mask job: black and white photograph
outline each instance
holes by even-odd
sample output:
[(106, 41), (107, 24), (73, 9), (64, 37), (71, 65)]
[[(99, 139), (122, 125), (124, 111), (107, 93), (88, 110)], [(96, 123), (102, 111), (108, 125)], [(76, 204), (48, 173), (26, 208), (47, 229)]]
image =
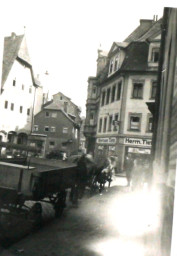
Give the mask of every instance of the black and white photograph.
[(123, 0), (3, 0), (0, 3), (0, 75), (1, 79), (0, 90), (0, 256), (177, 256), (177, 204), (176, 200), (177, 138), (177, 2), (172, 0), (135, 1)]

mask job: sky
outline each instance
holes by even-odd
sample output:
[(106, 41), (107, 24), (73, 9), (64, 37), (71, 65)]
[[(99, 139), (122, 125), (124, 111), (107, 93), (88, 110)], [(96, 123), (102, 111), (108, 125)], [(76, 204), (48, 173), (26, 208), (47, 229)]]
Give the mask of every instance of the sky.
[[(139, 19), (153, 19), (153, 15), (158, 15), (158, 18), (162, 17), (164, 7), (177, 7), (176, 1), (170, 0), (151, 0), (147, 1), (137, 0), (122, 1), (118, 0), (1, 0), (0, 5), (0, 17), (1, 35), (6, 36), (10, 36), (12, 31), (18, 35), (25, 33), (30, 56), (35, 74), (39, 74), (39, 78), (44, 86), (48, 86), (52, 95), (60, 91), (72, 99), (74, 103), (82, 108), (82, 115), (85, 116), (85, 108), (87, 93), (87, 84), (88, 76), (96, 76), (96, 67), (97, 51), (100, 46), (104, 51), (109, 51), (114, 41), (121, 42), (139, 25)], [(46, 69), (50, 75), (45, 75)]]

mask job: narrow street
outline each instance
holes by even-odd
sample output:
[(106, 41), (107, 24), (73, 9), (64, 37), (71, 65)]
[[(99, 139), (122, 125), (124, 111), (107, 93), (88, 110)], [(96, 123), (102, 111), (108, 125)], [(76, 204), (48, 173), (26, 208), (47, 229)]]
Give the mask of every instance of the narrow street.
[(66, 256), (70, 255), (77, 256), (127, 256), (131, 255), (142, 256), (160, 256), (157, 250), (158, 246), (158, 224), (159, 220), (158, 211), (157, 197), (146, 192), (137, 194), (128, 191), (125, 177), (117, 177), (110, 188), (101, 195), (98, 194), (89, 198), (85, 198), (81, 200), (78, 208), (73, 208), (69, 203), (61, 219), (54, 219), (38, 231), (26, 237), (9, 248), (3, 255), (46, 256)]

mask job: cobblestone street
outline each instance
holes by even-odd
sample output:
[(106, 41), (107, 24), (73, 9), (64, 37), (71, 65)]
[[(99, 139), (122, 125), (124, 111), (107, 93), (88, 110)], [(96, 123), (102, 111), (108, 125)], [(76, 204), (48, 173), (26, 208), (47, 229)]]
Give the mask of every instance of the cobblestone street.
[(53, 220), (46, 225), (34, 234), (29, 235), (22, 240), (12, 246), (1, 255), (5, 255), (44, 256), (67, 256), (71, 255), (78, 256), (117, 256), (115, 255), (126, 256), (132, 255), (141, 256), (158, 256), (157, 246), (158, 216), (153, 204), (155, 199), (148, 202), (144, 195), (140, 195), (136, 196), (129, 192), (126, 186), (126, 181), (124, 177), (119, 177), (113, 183), (112, 187), (101, 195), (98, 194), (90, 198), (82, 199), (78, 208), (72, 208), (70, 204), (67, 207), (62, 218)]

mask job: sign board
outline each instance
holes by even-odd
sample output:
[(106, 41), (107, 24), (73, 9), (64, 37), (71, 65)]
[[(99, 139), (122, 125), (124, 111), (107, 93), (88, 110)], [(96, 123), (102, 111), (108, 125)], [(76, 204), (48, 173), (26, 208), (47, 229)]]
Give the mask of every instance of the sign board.
[(133, 138), (124, 138), (124, 144), (129, 145), (136, 145), (143, 146), (147, 146), (151, 147), (152, 143), (152, 140), (150, 139)]
[(128, 153), (143, 154), (151, 154), (151, 150), (149, 149), (137, 148), (133, 148), (129, 147), (128, 149)]
[(100, 144), (115, 144), (116, 142), (116, 138), (115, 137), (112, 137), (108, 138), (97, 138), (97, 143)]

